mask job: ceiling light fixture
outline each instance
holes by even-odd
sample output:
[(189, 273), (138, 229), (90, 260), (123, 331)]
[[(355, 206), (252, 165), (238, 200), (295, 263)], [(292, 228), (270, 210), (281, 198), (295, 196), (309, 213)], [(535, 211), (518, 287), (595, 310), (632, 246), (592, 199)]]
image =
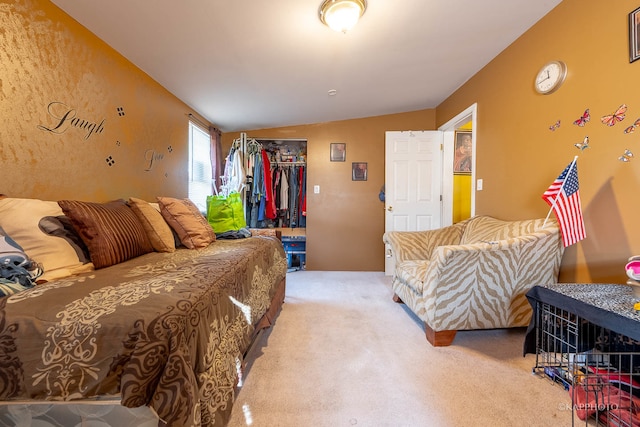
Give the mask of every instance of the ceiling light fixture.
[(364, 13), (366, 8), (366, 0), (324, 0), (319, 9), (319, 18), (327, 26), (336, 31), (345, 33), (353, 28)]

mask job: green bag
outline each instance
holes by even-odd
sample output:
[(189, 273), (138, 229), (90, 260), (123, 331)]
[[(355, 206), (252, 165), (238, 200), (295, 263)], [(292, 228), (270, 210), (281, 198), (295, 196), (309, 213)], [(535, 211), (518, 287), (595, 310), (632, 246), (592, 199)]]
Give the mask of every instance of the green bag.
[(242, 201), (241, 194), (236, 192), (232, 192), (227, 196), (221, 195), (213, 195), (207, 196), (207, 219), (216, 234), (223, 233), (229, 231), (237, 231), (247, 226), (244, 214), (244, 210)]

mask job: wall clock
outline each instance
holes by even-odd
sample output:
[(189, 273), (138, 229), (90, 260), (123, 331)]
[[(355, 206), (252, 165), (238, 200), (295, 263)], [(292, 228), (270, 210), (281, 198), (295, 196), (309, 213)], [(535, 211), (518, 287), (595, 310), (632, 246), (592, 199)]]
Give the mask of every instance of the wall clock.
[(536, 91), (541, 94), (550, 94), (556, 91), (561, 86), (565, 79), (567, 72), (567, 68), (565, 63), (561, 61), (550, 61), (544, 65), (536, 75), (535, 86)]

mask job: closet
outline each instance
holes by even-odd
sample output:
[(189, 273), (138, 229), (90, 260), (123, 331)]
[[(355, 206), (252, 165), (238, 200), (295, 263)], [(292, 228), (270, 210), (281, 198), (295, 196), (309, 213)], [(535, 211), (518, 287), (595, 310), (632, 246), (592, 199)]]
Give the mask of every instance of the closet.
[(307, 141), (303, 139), (274, 139), (252, 138), (243, 133), (233, 142), (226, 164), (223, 185), (241, 193), (243, 197), (247, 225), (251, 228), (274, 228), (280, 231), (290, 271), (304, 269), (306, 261), (306, 194), (307, 170), (306, 165)]

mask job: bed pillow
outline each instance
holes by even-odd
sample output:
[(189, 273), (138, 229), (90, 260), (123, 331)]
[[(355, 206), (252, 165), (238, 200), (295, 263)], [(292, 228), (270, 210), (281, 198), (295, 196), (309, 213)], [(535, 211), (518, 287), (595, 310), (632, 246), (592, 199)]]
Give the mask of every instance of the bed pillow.
[(92, 261), (96, 269), (111, 266), (153, 251), (153, 248), (142, 225), (133, 211), (123, 200), (117, 200), (105, 203), (97, 203), (67, 200), (57, 201), (64, 213), (71, 221), (74, 227), (88, 248)]
[(47, 281), (93, 270), (93, 264), (87, 263), (85, 259), (80, 259), (75, 249), (64, 239), (43, 232), (38, 226), (43, 218), (51, 216), (55, 217), (64, 215), (61, 209), (55, 201), (45, 201), (37, 199), (31, 199), (0, 197), (0, 227), (20, 245), (31, 259), (41, 264), (45, 273), (37, 281)]
[[(175, 249), (183, 245), (179, 237), (174, 229), (170, 226), (169, 227), (173, 236), (174, 245)], [(149, 202), (150, 205), (159, 212), (160, 212), (160, 206), (158, 202)], [(164, 221), (164, 216), (163, 219)]]
[(155, 251), (162, 252), (171, 252), (175, 251), (175, 242), (172, 230), (162, 216), (159, 210), (154, 207), (149, 203), (140, 199), (131, 197), (129, 200), (129, 205), (136, 215), (144, 228)]
[(88, 249), (75, 229), (69, 218), (63, 214), (56, 216), (48, 216), (41, 218), (38, 225), (41, 231), (48, 235), (55, 236), (63, 239), (74, 249), (79, 260), (83, 263), (87, 263), (91, 262)]
[(215, 233), (206, 219), (193, 202), (188, 199), (181, 199), (166, 197), (157, 197), (160, 208), (160, 212), (166, 221), (176, 232), (179, 237), (182, 244), (190, 249), (204, 248), (216, 240)]

